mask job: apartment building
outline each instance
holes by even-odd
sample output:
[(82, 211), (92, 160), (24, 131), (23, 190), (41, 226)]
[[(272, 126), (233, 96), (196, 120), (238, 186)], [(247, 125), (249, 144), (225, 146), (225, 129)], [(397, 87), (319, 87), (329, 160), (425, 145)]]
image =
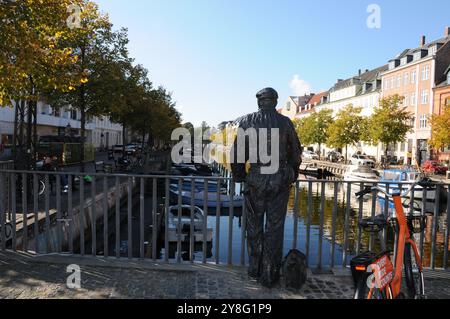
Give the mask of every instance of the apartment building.
[(299, 114), (300, 110), (305, 107), (309, 101), (314, 95), (315, 94), (306, 94), (303, 96), (290, 96), (284, 105), (280, 112), (281, 114), (293, 119)]
[(302, 107), (299, 108), (299, 111), (295, 116), (296, 119), (301, 119), (309, 116), (313, 113), (315, 112), (315, 107), (319, 104), (326, 103), (326, 102), (328, 98), (328, 90), (327, 92), (323, 92), (316, 94), (314, 94), (307, 104)]
[[(356, 107), (362, 107), (361, 115), (368, 116), (372, 115), (374, 109), (378, 107), (381, 94), (381, 74), (388, 69), (387, 64), (372, 70), (359, 70), (357, 74), (347, 79), (338, 79), (334, 86), (329, 90), (327, 98), (315, 106), (316, 112), (325, 109), (329, 109), (333, 111), (334, 118), (340, 110), (351, 104)], [(381, 146), (374, 146), (360, 141), (357, 145), (348, 147), (348, 155), (350, 156), (358, 152), (368, 155), (374, 156), (379, 160), (382, 154), (381, 150)], [(327, 147), (323, 147), (322, 156), (332, 149)]]
[[(444, 74), (445, 76), (445, 80), (437, 85), (433, 90), (434, 96), (434, 113), (438, 114), (442, 114), (444, 107), (450, 107), (450, 64), (449, 67), (445, 70)], [(436, 157), (438, 160), (443, 161), (450, 162), (450, 145), (442, 149), (437, 152)], [(450, 133), (450, 127), (449, 130)]]
[(450, 28), (447, 27), (443, 38), (427, 43), (425, 36), (421, 36), (420, 46), (414, 49), (406, 49), (394, 58), (390, 60), (388, 70), (382, 73), (382, 96), (385, 97), (397, 94), (404, 97), (404, 104), (414, 115), (413, 129), (404, 142), (394, 146), (392, 151), (397, 157), (406, 159), (406, 163), (417, 164), (421, 164), (432, 156), (428, 142), (431, 137), (431, 129), (428, 119), (429, 115), (439, 112), (435, 106), (433, 89), (439, 84), (445, 81), (445, 71), (448, 67), (450, 63)]
[[(56, 135), (64, 135), (69, 128), (72, 135), (79, 136), (81, 127), (81, 115), (79, 111), (69, 106), (62, 108), (54, 108), (49, 105), (42, 102), (38, 102), (37, 109), (37, 136)], [(109, 147), (115, 144), (121, 144), (122, 140), (122, 126), (111, 122), (108, 117), (94, 117), (86, 120), (86, 139), (88, 143), (92, 143), (95, 148)], [(15, 109), (12, 107), (0, 107), (0, 136), (2, 145), (11, 144), (14, 131), (14, 117)]]
[(122, 137), (123, 139), (122, 130), (122, 125), (111, 122), (107, 116), (103, 116), (99, 117), (95, 117), (94, 120), (95, 129), (94, 129), (92, 138), (92, 142), (95, 148), (106, 149), (110, 148), (116, 144), (122, 144)]

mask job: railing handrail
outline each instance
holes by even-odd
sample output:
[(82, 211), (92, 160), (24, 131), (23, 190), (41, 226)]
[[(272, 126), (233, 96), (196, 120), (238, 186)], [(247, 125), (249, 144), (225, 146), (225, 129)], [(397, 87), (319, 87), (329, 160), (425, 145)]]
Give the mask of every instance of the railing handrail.
[[(148, 174), (126, 173), (105, 173), (83, 172), (59, 171), (46, 171), (38, 170), (34, 171), (26, 170), (20, 170), (4, 169), (0, 168), (0, 173), (33, 174), (63, 175), (71, 175), (103, 177), (121, 177), (144, 178), (156, 178), (187, 179), (192, 180), (190, 179), (225, 180), (233, 181), (233, 177), (221, 176), (194, 176), (158, 174)], [(297, 179), (296, 182), (330, 183), (359, 184), (363, 183), (368, 185), (371, 184), (381, 184), (410, 185), (414, 183), (414, 181), (389, 181), (381, 180), (374, 182), (367, 182), (356, 180), (344, 180), (322, 179)], [(430, 185), (450, 186), (450, 182), (442, 181), (437, 181), (431, 180)]]

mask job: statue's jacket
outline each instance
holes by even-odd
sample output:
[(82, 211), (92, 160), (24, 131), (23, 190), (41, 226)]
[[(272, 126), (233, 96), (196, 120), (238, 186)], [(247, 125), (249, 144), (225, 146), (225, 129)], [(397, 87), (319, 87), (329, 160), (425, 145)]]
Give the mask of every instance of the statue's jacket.
[[(242, 146), (238, 147), (238, 137), (236, 137), (231, 150), (234, 160), (231, 166), (234, 178), (236, 182), (246, 182), (247, 186), (251, 188), (262, 196), (269, 193), (275, 194), (281, 191), (287, 191), (291, 184), (297, 179), (301, 162), (301, 145), (292, 122), (289, 118), (280, 114), (274, 109), (260, 109), (259, 111), (242, 117), (235, 121), (235, 125), (239, 127), (238, 134), (241, 134), (251, 128), (254, 128), (258, 134), (258, 143), (255, 143), (254, 139), (250, 138), (248, 134), (244, 135), (245, 143), (245, 161), (249, 160), (251, 151), (255, 153), (257, 158), (256, 163), (250, 163), (250, 168), (247, 173), (245, 162), (237, 161), (238, 157), (238, 152), (242, 152)], [(278, 129), (278, 133), (279, 139), (278, 143), (279, 161), (278, 170), (270, 174), (260, 172), (263, 166), (267, 167), (275, 163), (263, 163), (260, 157), (260, 130), (265, 128), (268, 135), (266, 152), (270, 158), (270, 151), (272, 148), (272, 143), (277, 143), (275, 136), (272, 136), (271, 129)]]

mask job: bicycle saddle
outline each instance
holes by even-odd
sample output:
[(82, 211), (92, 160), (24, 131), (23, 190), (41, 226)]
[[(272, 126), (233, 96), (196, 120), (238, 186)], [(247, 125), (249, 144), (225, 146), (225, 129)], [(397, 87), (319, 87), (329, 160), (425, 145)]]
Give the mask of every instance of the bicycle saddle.
[(381, 214), (380, 215), (376, 215), (375, 217), (366, 218), (362, 219), (359, 223), (360, 226), (364, 228), (370, 228), (376, 231), (378, 231), (386, 227), (387, 225), (387, 220), (385, 215)]

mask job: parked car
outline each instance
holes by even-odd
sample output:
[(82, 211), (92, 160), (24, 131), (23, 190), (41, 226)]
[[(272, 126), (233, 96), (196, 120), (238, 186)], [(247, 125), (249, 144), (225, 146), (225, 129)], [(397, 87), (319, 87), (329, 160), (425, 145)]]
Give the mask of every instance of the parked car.
[(354, 154), (350, 159), (350, 164), (353, 165), (357, 165), (368, 166), (372, 168), (376, 167), (375, 166), (375, 162), (373, 160), (369, 159), (364, 155)]
[(366, 158), (373, 161), (375, 164), (376, 162), (377, 161), (375, 156), (367, 155), (366, 154)]
[(307, 150), (304, 150), (302, 154), (303, 157), (307, 159), (319, 160), (319, 156), (315, 153), (311, 151)]
[(114, 145), (113, 148), (113, 153), (122, 153), (123, 151), (123, 147), (125, 146), (121, 145)]
[(442, 165), (436, 161), (430, 160), (426, 160), (422, 166), (423, 171), (427, 173), (440, 174), (446, 174), (447, 170), (448, 172), (448, 167), (443, 165)]
[(131, 144), (125, 146), (125, 154), (131, 156), (135, 155), (137, 152), (137, 147), (135, 145)]

